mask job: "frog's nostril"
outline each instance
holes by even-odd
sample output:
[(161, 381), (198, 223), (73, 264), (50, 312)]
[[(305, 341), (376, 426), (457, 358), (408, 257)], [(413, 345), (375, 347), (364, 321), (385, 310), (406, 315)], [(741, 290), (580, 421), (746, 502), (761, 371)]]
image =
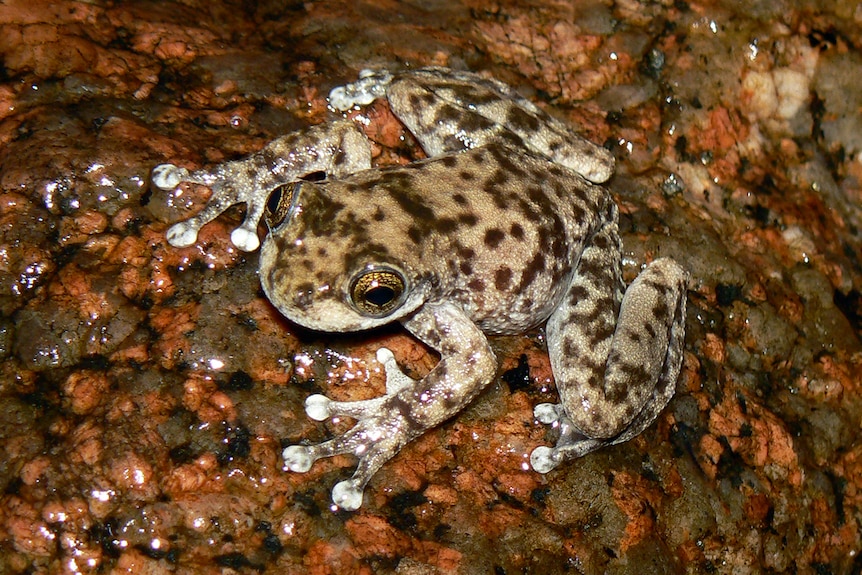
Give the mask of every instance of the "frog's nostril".
[(306, 310), (311, 306), (314, 300), (314, 290), (307, 287), (303, 287), (297, 291), (294, 298), (294, 303), (297, 308), (301, 310)]

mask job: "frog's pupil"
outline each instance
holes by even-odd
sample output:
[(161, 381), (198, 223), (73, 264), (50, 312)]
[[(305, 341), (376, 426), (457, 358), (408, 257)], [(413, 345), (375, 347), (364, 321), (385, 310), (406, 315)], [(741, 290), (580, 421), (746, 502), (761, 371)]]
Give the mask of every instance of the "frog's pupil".
[(275, 214), (278, 210), (282, 195), (282, 185), (273, 190), (269, 197), (267, 201), (267, 209), (271, 214)]
[(382, 307), (391, 302), (396, 296), (395, 292), (392, 288), (385, 286), (377, 286), (367, 291), (364, 296), (366, 301), (367, 302), (377, 307)]

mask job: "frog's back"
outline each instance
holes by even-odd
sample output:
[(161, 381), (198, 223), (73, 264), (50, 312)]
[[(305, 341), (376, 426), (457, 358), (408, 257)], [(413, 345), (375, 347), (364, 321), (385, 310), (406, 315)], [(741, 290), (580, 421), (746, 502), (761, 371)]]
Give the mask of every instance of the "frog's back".
[(352, 218), (372, 222), (393, 257), (434, 277), (437, 285), (431, 297), (457, 301), (486, 333), (516, 333), (542, 323), (559, 303), (585, 241), (612, 204), (605, 189), (591, 184), (569, 170), (530, 153), (503, 146), (490, 146), (393, 169), (362, 172), (341, 183), (348, 189), (368, 195), (349, 202), (365, 213)]

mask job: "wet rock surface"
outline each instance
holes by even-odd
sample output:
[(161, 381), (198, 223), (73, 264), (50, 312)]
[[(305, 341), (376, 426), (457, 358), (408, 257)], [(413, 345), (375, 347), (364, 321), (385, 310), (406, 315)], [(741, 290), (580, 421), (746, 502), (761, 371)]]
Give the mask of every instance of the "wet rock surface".
[[(12, 2), (0, 4), (0, 264), (0, 572), (224, 573), (857, 573), (862, 513), (862, 447), (858, 441), (862, 376), (862, 149), (858, 79), (862, 73), (862, 12), (851, 3), (605, 3), (441, 2), (425, 3)], [(619, 169), (610, 186), (620, 204), (629, 280), (644, 261), (668, 254), (692, 271), (685, 363), (676, 398), (654, 426), (629, 443), (605, 449), (542, 476), (527, 467), (529, 451), (554, 439), (532, 418), (533, 405), (556, 398), (541, 332), (495, 341), (501, 376), (463, 414), (411, 444), (373, 478), (359, 512), (331, 510), (328, 489), (351, 470), (348, 456), (319, 462), (306, 475), (282, 472), (281, 447), (301, 440), (320, 441), (351, 422), (314, 423), (302, 409), (304, 398), (319, 391), (342, 401), (381, 395), (385, 381), (374, 351), (385, 344), (412, 374), (428, 371), (437, 360), (399, 328), (351, 336), (308, 333), (282, 320), (260, 293), (254, 255), (235, 251), (227, 237), (242, 215), (237, 208), (204, 228), (196, 245), (175, 250), (164, 239), (165, 228), (203, 206), (208, 190), (192, 186), (172, 195), (150, 190), (150, 169), (166, 161), (194, 168), (255, 151), (281, 133), (331, 119), (324, 95), (365, 68), (434, 65), (467, 68), (499, 78), (614, 151)], [(365, 110), (378, 164), (410, 161), (419, 153), (383, 105)]]

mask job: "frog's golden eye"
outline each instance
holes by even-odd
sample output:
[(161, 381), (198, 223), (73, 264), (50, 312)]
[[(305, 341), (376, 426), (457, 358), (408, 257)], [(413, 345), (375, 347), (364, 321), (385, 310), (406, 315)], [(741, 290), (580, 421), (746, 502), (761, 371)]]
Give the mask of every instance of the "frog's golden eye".
[(272, 190), (267, 201), (264, 217), (266, 224), (271, 231), (281, 225), (289, 213), (293, 203), (293, 199), (297, 194), (301, 182), (281, 185)]
[(356, 276), (351, 283), (350, 290), (350, 301), (361, 314), (373, 317), (383, 317), (398, 307), (403, 301), (406, 289), (406, 282), (402, 274), (390, 268), (373, 268), (365, 270)]

